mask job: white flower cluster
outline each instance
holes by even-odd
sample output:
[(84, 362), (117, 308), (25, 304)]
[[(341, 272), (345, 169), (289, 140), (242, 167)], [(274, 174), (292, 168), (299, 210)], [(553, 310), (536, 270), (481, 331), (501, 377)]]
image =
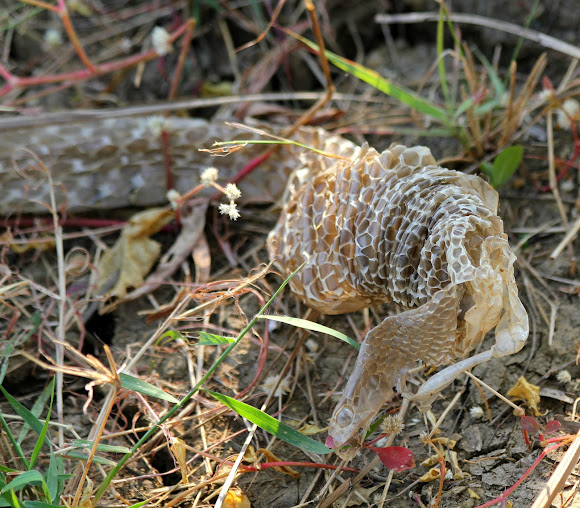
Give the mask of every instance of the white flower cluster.
[(235, 200), (239, 199), (241, 196), (241, 192), (235, 184), (229, 182), (224, 188), (217, 184), (218, 173), (218, 169), (214, 167), (208, 167), (201, 173), (201, 182), (204, 187), (214, 187), (223, 193), (229, 201), (229, 203), (223, 203), (219, 205), (219, 212), (224, 215), (228, 215), (231, 220), (237, 220), (240, 216)]
[(159, 56), (164, 56), (171, 52), (173, 48), (170, 39), (170, 35), (163, 27), (156, 26), (153, 30), (151, 35), (152, 39), (152, 44), (154, 49)]

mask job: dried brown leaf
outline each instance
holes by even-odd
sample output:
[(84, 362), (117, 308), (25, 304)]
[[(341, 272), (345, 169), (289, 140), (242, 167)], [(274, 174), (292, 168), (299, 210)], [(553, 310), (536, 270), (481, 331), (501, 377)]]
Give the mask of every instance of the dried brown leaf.
[(527, 381), (524, 376), (521, 376), (513, 387), (508, 391), (507, 396), (522, 401), (533, 411), (535, 416), (542, 414), (538, 410), (538, 405), (540, 401), (540, 387), (532, 384)]

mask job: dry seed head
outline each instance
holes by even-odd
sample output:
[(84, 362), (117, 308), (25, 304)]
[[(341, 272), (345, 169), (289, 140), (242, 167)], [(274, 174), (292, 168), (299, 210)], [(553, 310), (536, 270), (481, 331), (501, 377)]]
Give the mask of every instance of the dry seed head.
[(556, 377), (559, 382), (563, 384), (567, 384), (567, 383), (571, 382), (572, 378), (571, 374), (567, 370), (563, 370), (558, 373)]
[(156, 26), (153, 30), (151, 35), (152, 39), (152, 44), (154, 49), (159, 56), (164, 56), (171, 52), (173, 48), (170, 40), (170, 36), (168, 32), (162, 27)]
[(381, 425), (381, 430), (382, 428), (383, 433), (390, 435), (396, 435), (400, 433), (404, 429), (405, 425), (401, 419), (398, 415), (388, 415), (383, 421)]
[(483, 409), (479, 406), (472, 406), (469, 411), (471, 417), (478, 419), (482, 417), (483, 417), (484, 413)]
[(240, 216), (240, 214), (238, 210), (237, 211), (237, 206), (235, 202), (231, 201), (229, 204), (223, 203), (219, 205), (219, 212), (224, 215), (227, 214), (231, 220), (237, 220)]
[[(273, 375), (267, 377), (260, 385), (264, 391), (264, 392), (269, 393), (275, 388), (278, 381), (279, 375)], [(288, 379), (284, 377), (280, 382), (278, 386), (274, 392), (274, 396), (281, 397), (285, 393), (290, 392), (290, 385)]]
[(47, 45), (50, 49), (54, 49), (59, 46), (63, 43), (62, 35), (60, 31), (55, 29), (47, 29), (44, 35), (44, 40)]

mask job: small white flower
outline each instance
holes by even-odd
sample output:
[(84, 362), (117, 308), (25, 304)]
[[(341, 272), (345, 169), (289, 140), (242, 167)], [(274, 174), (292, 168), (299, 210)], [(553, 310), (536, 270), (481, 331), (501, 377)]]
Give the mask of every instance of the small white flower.
[(201, 177), (201, 183), (206, 187), (210, 187), (214, 183), (215, 183), (218, 177), (218, 169), (214, 167), (208, 167), (202, 172)]
[(49, 48), (53, 49), (59, 46), (63, 43), (61, 31), (54, 29), (47, 29), (44, 35), (44, 40)]
[[(278, 381), (278, 375), (273, 375), (268, 377), (262, 382), (261, 386), (265, 393), (269, 393), (273, 390), (276, 385)], [(290, 392), (290, 385), (288, 379), (284, 377), (280, 382), (277, 388), (274, 393), (274, 396), (281, 397), (285, 393)]]
[(472, 406), (474, 407), (471, 407), (469, 412), (470, 412), (471, 417), (478, 419), (482, 417), (483, 417), (484, 413), (483, 409), (481, 407), (477, 406)]
[(170, 36), (168, 32), (162, 27), (156, 26), (152, 32), (152, 41), (153, 47), (159, 56), (164, 56), (171, 52), (173, 48), (170, 41)]
[(539, 101), (543, 103), (546, 102), (550, 102), (555, 96), (554, 92), (552, 89), (548, 88), (544, 88), (541, 92), (538, 93), (537, 97)]
[(159, 137), (163, 131), (169, 132), (171, 126), (170, 121), (166, 118), (157, 114), (156, 116), (152, 116), (147, 119), (146, 125), (149, 130), (154, 137)]
[(568, 370), (564, 370), (559, 372), (558, 371), (557, 377), (556, 375), (558, 381), (563, 384), (566, 384), (572, 381), (572, 377)]
[(171, 206), (174, 210), (178, 208), (178, 201), (180, 197), (180, 196), (179, 192), (174, 189), (169, 189), (171, 190), (167, 191), (166, 197), (169, 202)]
[(307, 348), (310, 353), (315, 353), (319, 350), (319, 345), (317, 341), (313, 339), (308, 339), (305, 343), (305, 347)]
[(240, 216), (240, 214), (238, 210), (237, 211), (237, 206), (235, 202), (231, 201), (229, 204), (223, 203), (219, 205), (219, 212), (222, 214), (227, 214), (231, 220), (237, 220)]
[(571, 125), (570, 118), (574, 121), (578, 121), (580, 118), (580, 103), (575, 99), (567, 99), (562, 105), (561, 109), (559, 109), (555, 112), (557, 117), (556, 122), (559, 127), (563, 129), (570, 129)]
[(225, 194), (227, 198), (231, 201), (235, 201), (235, 200), (240, 198), (241, 196), (241, 192), (236, 185), (232, 183), (228, 183), (225, 188)]

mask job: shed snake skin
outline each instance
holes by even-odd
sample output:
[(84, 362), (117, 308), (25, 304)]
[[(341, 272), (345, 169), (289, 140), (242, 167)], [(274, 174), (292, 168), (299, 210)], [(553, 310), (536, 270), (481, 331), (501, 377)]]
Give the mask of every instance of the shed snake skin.
[[(528, 335), (528, 316), (518, 297), (513, 268), (515, 259), (497, 213), (498, 194), (482, 179), (439, 167), (427, 148), (394, 145), (381, 153), (365, 145), (361, 147), (321, 129), (303, 128), (295, 136), (302, 142), (350, 160), (336, 160), (293, 146), (277, 150), (275, 157), (239, 185), (246, 200), (271, 201), (282, 194), (287, 183), (280, 219), (268, 238), (268, 251), (282, 273), (288, 275), (306, 260), (306, 264), (290, 282), (293, 292), (310, 307), (326, 314), (347, 313), (381, 302), (397, 302), (404, 311), (386, 319), (367, 334), (341, 398), (334, 411), (329, 428), (330, 443), (343, 458), (352, 458), (373, 418), (398, 385), (403, 391), (407, 372), (419, 362), (440, 367), (466, 357), (483, 339), (485, 333), (495, 328), (495, 343), (491, 350), (464, 361), (467, 369), (482, 361), (520, 351)], [(49, 191), (13, 171), (12, 157), (22, 163), (29, 156), (14, 148), (27, 146), (50, 164), (55, 178), (66, 187), (69, 211), (80, 211), (96, 207), (147, 206), (163, 202), (163, 158), (153, 120), (128, 118), (76, 126), (47, 128), (4, 134), (0, 142), (1, 214), (42, 211)], [(196, 149), (218, 139), (232, 139), (234, 132), (204, 120), (170, 119), (172, 150), (177, 190), (186, 191), (194, 185), (200, 170), (211, 164), (225, 171), (224, 178), (230, 178), (243, 164), (235, 155), (217, 160), (199, 154)], [(426, 408), (439, 391), (462, 371), (452, 366), (441, 372), (431, 386), (410, 397)]]

